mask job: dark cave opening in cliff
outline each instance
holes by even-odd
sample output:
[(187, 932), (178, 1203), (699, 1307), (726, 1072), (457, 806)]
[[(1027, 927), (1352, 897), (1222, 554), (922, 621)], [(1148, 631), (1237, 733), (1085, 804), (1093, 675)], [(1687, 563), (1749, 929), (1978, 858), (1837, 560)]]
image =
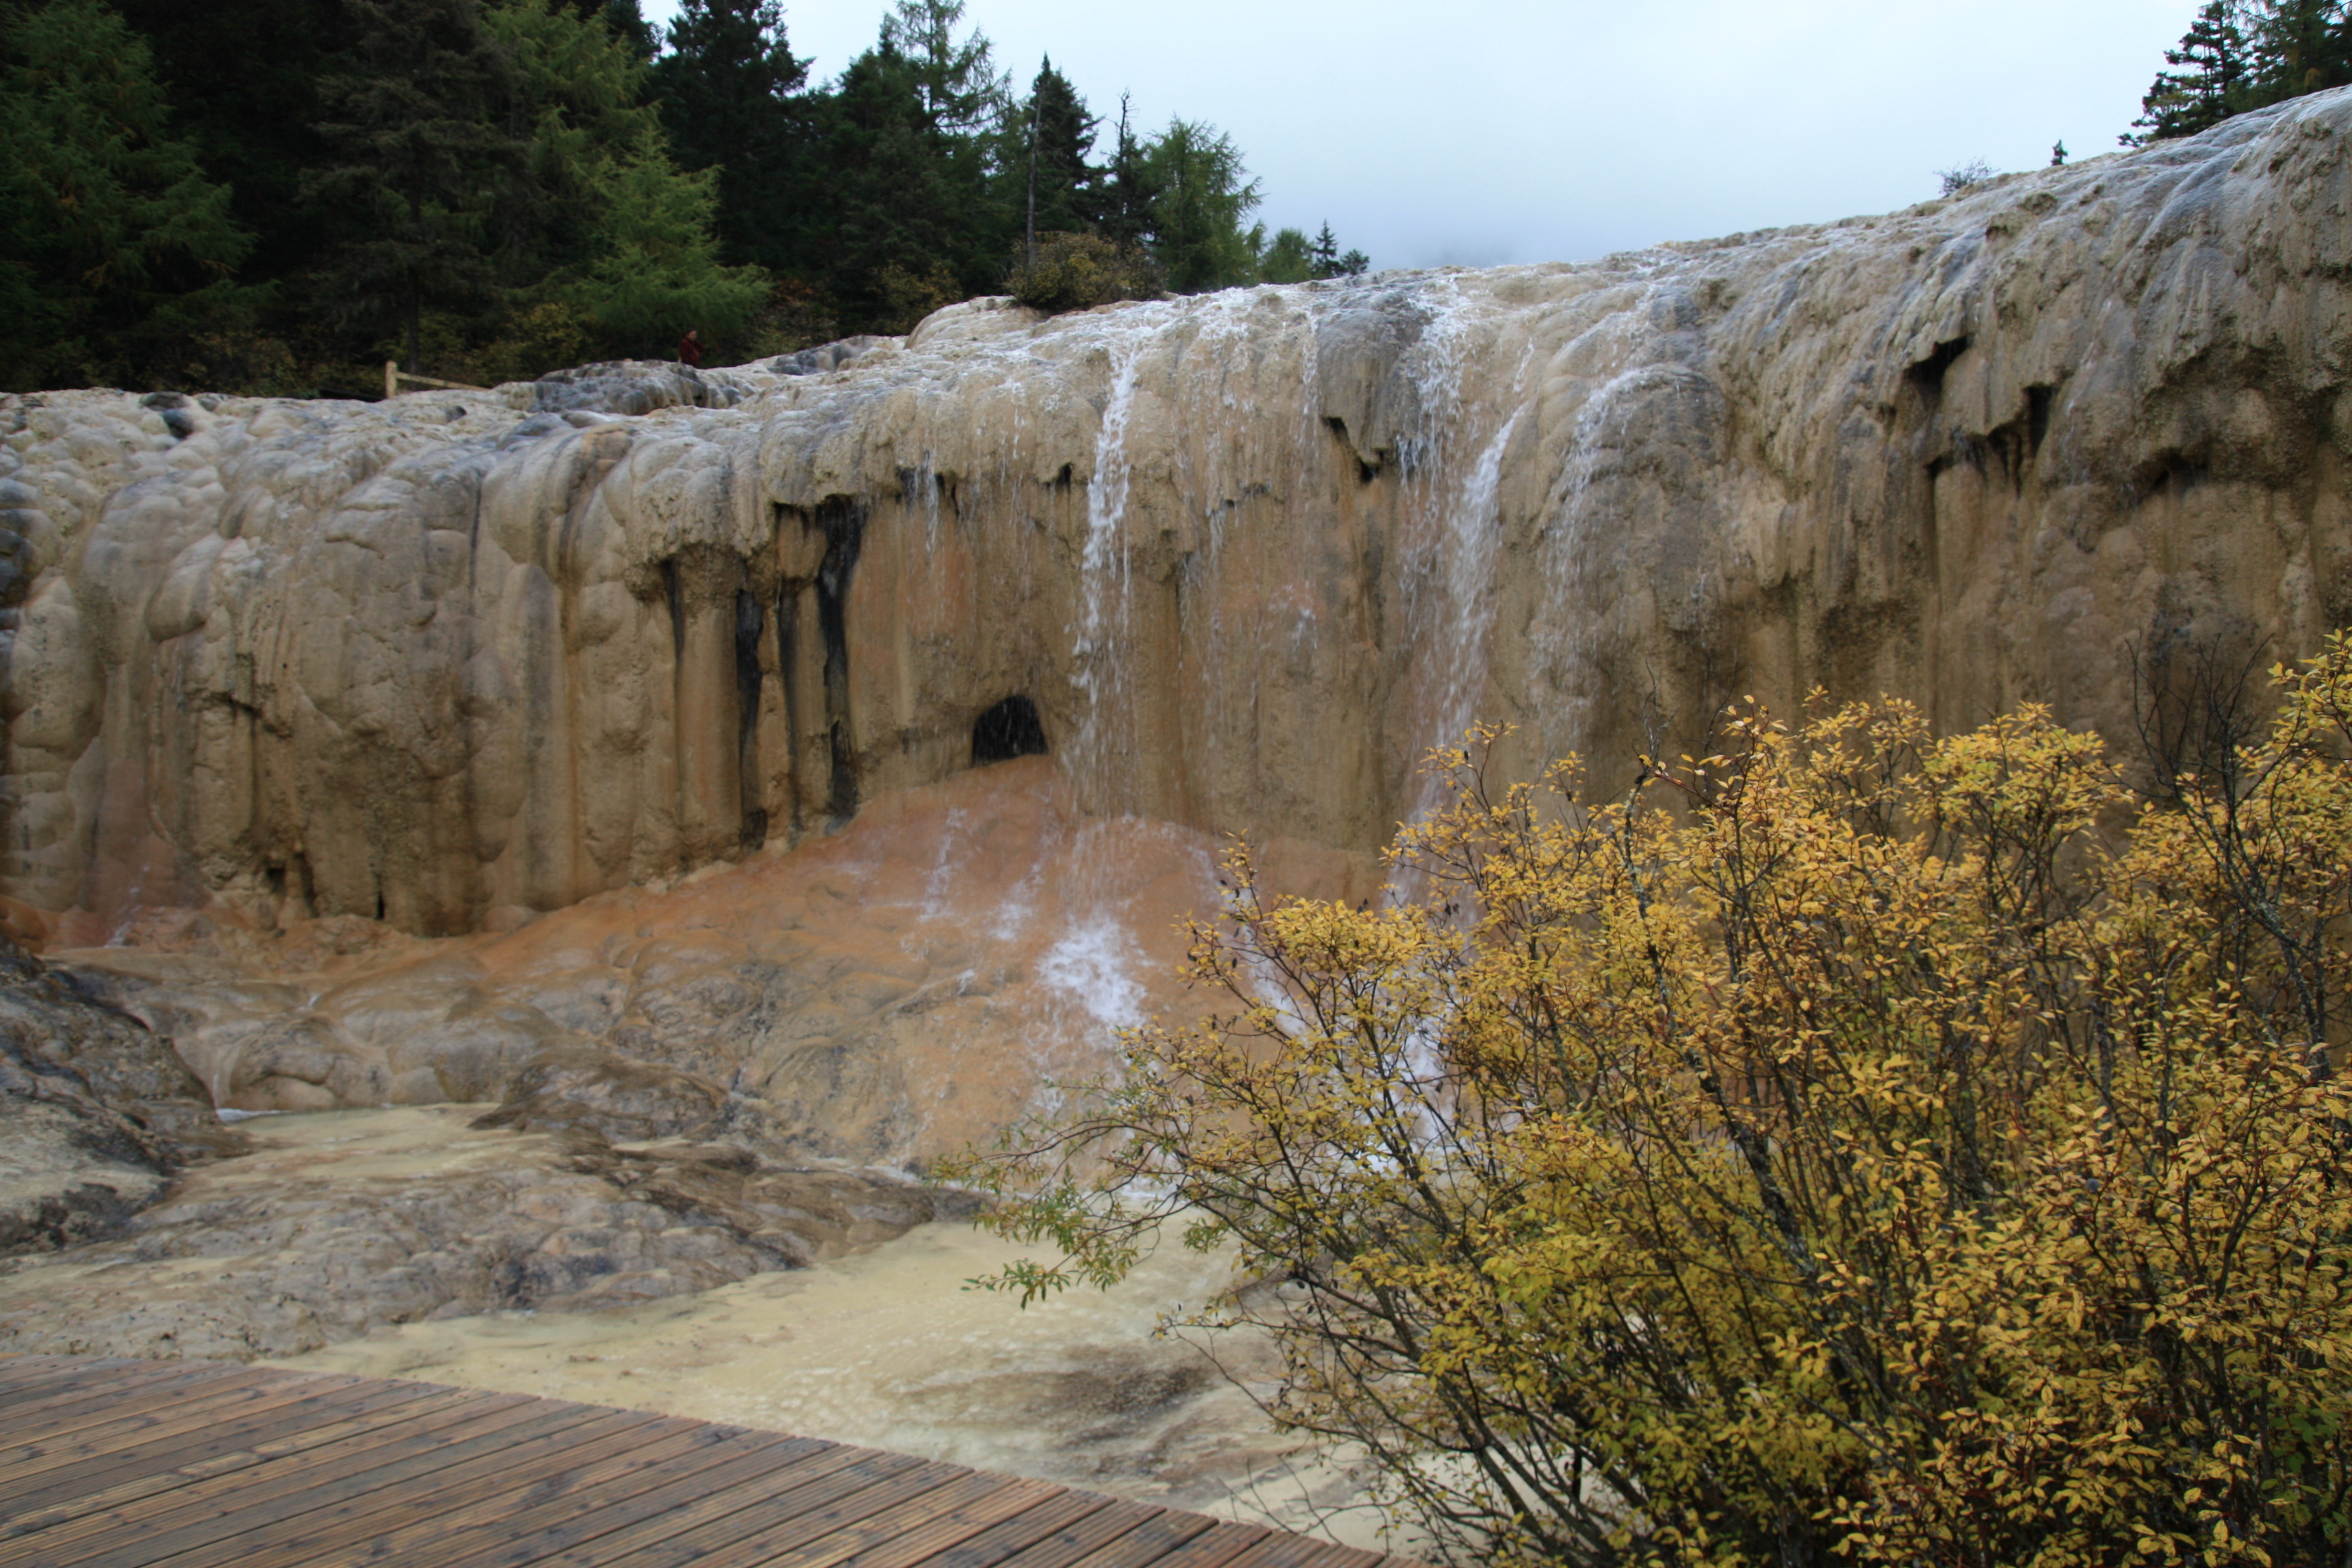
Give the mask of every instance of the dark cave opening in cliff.
[(971, 761), (975, 766), (1026, 756), (1046, 754), (1049, 749), (1042, 721), (1034, 700), (1025, 696), (1014, 695), (996, 703), (979, 716), (972, 727)]

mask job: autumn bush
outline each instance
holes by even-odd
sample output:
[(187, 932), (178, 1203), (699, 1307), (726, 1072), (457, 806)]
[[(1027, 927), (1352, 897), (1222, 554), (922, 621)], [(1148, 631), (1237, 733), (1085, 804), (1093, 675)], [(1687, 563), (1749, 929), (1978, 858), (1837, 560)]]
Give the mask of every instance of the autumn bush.
[(2328, 1050), (2342, 1044), (2352, 851), (2352, 645), (2339, 636), (2312, 662), (2272, 671), (2277, 716), (2201, 769), (2130, 791), (2096, 740), (2033, 709), (1940, 741), (1902, 703), (1816, 710), (1792, 725), (1736, 709), (1704, 758), (1647, 762), (1631, 792), (1594, 801), (1572, 760), (1532, 785), (1498, 785), (1482, 763), (1492, 731), (1444, 758), (1452, 805), (1402, 834), (1392, 852), (1407, 898), (1368, 909), (1274, 895), (1236, 852), (1222, 920), (1192, 932), (1192, 975), (1214, 999), (1198, 1022), (1132, 1032), (1121, 1077), (961, 1171), (1009, 1195), (992, 1223), (1061, 1256), (1017, 1265), (990, 1283), (1027, 1295), (1120, 1277), (1164, 1222), (1238, 1257), (1240, 1284), (1191, 1322), (1270, 1331), (1286, 1371), (1265, 1400), (1278, 1420), (1367, 1458), (1386, 1507), (1480, 1560), (1572, 1563), (2311, 1564), (2352, 1562), (2351, 1096)]

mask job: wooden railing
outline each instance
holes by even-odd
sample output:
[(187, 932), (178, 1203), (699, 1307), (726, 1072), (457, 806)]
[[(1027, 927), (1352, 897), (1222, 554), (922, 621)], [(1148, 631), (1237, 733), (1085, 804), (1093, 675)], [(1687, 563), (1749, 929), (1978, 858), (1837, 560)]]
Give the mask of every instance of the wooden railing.
[(428, 377), (400, 370), (396, 361), (387, 360), (384, 365), (384, 396), (388, 399), (397, 395), (399, 383), (406, 382), (431, 388), (480, 392), (489, 390), (477, 385)]

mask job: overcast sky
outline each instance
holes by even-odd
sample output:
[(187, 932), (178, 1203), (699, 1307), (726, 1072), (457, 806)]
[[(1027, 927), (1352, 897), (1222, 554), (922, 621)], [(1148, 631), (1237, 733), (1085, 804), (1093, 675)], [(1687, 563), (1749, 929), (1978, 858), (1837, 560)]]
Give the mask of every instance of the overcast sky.
[[(2113, 150), (2197, 0), (1455, 0), (1441, 5), (1369, 0), (969, 0), (967, 20), (986, 33), (1023, 91), (1046, 52), (1097, 113), (1114, 116), (1123, 90), (1143, 129), (1181, 113), (1230, 132), (1265, 194), (1259, 218), (1313, 231), (1321, 221), (1381, 267), (1589, 258), (1652, 243), (1892, 210), (1937, 195), (1936, 171), (1981, 158), (1997, 170), (2042, 166), (2060, 138), (2077, 159)], [(785, 12), (789, 44), (828, 79), (875, 38), (883, 0), (802, 0)], [(667, 19), (673, 0), (646, 0), (648, 17)]]

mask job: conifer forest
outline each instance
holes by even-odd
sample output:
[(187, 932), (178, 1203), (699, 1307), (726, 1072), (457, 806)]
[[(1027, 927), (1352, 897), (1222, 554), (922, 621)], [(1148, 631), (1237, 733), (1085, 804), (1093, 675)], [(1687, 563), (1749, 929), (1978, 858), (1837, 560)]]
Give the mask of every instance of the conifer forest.
[(1261, 194), (1231, 137), (1196, 120), (1138, 126), (1121, 99), (1089, 100), (1046, 59), (1023, 85), (956, 0), (897, 0), (870, 47), (826, 81), (794, 54), (774, 0), (687, 0), (669, 26), (649, 26), (635, 0), (261, 0), (229, 7), (137, 0), (49, 0), (0, 8), (0, 180), (14, 220), (0, 237), (0, 386), (205, 386), (268, 395), (365, 394), (383, 361), (480, 385), (596, 359), (668, 354), (689, 326), (722, 363), (860, 333), (901, 332), (941, 304), (1008, 289), (1050, 306), (1361, 271), (1368, 262), (1333, 238), (1255, 222)]

